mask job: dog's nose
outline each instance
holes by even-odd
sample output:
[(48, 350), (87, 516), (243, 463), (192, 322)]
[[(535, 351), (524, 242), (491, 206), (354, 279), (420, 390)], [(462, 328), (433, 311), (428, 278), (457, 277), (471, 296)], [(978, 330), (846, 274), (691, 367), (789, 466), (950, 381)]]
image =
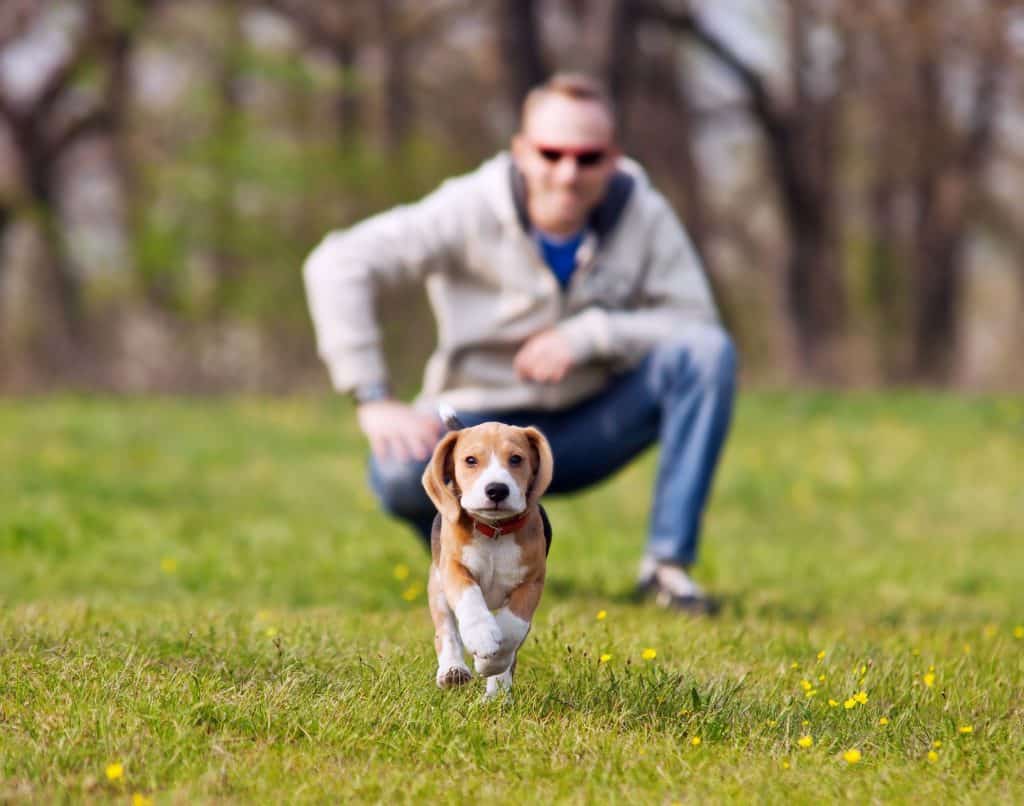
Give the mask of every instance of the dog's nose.
[(485, 489), (485, 493), (488, 499), (496, 503), (505, 500), (509, 494), (509, 489), (508, 484), (493, 482), (486, 485)]

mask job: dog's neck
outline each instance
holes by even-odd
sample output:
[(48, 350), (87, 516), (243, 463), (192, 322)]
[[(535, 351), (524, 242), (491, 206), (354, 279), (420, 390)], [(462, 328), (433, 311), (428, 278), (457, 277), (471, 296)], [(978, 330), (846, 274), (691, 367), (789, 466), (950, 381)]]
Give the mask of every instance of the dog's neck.
[(510, 534), (518, 531), (525, 525), (529, 515), (529, 511), (527, 511), (512, 519), (498, 522), (488, 522), (469, 516), (473, 526), (474, 530), (487, 537), (494, 539), (506, 534)]

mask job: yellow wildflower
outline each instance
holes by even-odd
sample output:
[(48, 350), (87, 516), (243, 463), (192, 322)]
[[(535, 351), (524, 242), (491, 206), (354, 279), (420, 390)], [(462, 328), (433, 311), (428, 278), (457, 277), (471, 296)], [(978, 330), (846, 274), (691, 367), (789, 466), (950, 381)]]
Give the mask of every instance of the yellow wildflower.
[(774, 727), (778, 724), (776, 720), (769, 719), (765, 721), (769, 727)]
[(932, 763), (937, 762), (938, 758), (938, 754), (935, 750), (930, 750), (927, 754), (928, 761)]
[(600, 663), (606, 663), (612, 659), (612, 654), (608, 653), (604, 653), (600, 655), (599, 660)]
[(806, 735), (799, 738), (797, 743), (800, 747), (805, 748), (810, 748), (813, 744), (813, 739), (811, 735)]
[(868, 702), (868, 696), (867, 692), (862, 690), (853, 695), (853, 699), (863, 705)]
[(811, 682), (805, 679), (800, 681), (800, 684), (804, 691), (808, 691), (811, 690), (812, 686)]
[(599, 621), (606, 619), (607, 615), (607, 611), (602, 609), (598, 611), (595, 618)]
[(1024, 626), (1018, 624), (1013, 630), (1013, 636), (1018, 639), (1024, 638)]
[(132, 806), (153, 806), (154, 802), (152, 798), (146, 796), (140, 793), (134, 793), (132, 797)]
[(973, 726), (969, 725), (963, 725), (958, 728), (960, 734), (969, 734), (973, 732)]
[(834, 699), (830, 698), (828, 700), (828, 705), (831, 707), (837, 707), (840, 703)]
[(857, 703), (856, 699), (850, 698), (845, 700), (843, 704), (845, 709), (849, 710), (855, 707)]
[(177, 560), (171, 557), (165, 557), (160, 560), (160, 567), (163, 572), (167, 574), (174, 574), (177, 569)]
[(807, 727), (809, 725), (809, 721), (807, 720), (803, 720), (801, 724), (802, 724), (803, 727)]
[(971, 654), (972, 648), (970, 643), (965, 643), (963, 646), (963, 652), (966, 656), (967, 655)]
[(790, 764), (787, 760), (783, 760), (782, 763), (782, 767), (784, 770), (788, 770), (790, 768)]
[(794, 662), (791, 663), (790, 668), (794, 670), (795, 670), (799, 668), (799, 663), (798, 663), (794, 661)]
[(404, 564), (397, 564), (393, 570), (393, 575), (396, 580), (403, 581), (408, 578), (410, 571), (408, 567)]
[(928, 672), (922, 677), (925, 686), (929, 688), (933, 687), (935, 680), (935, 674), (932, 672)]
[(122, 780), (124, 775), (124, 766), (120, 763), (113, 763), (107, 765), (105, 769), (105, 773), (108, 780), (114, 782)]
[(814, 697), (818, 693), (817, 689), (813, 689), (808, 690), (805, 692), (805, 696), (809, 698)]
[(817, 660), (820, 661), (824, 659), (826, 655), (826, 651), (822, 650), (818, 652), (817, 656)]
[(265, 633), (266, 636), (271, 638), (275, 637), (278, 633), (278, 628), (271, 626), (266, 628)]
[(656, 658), (657, 654), (656, 650), (652, 648), (646, 648), (641, 652), (641, 657), (645, 660), (652, 660)]
[(415, 584), (408, 587), (402, 594), (403, 599), (410, 602), (414, 601), (419, 595), (421, 591), (421, 586)]
[(827, 678), (825, 674), (821, 674), (818, 678), (819, 682), (826, 682)]
[(932, 744), (933, 748), (941, 748), (943, 744), (941, 740), (934, 740)]
[(702, 740), (700, 736), (694, 736), (691, 740), (691, 745), (695, 747), (700, 745)]
[(862, 758), (862, 752), (855, 748), (851, 748), (843, 753), (844, 760), (849, 764), (857, 764)]
[(886, 726), (889, 722), (888, 718), (883, 716), (879, 719), (878, 724), (882, 726)]

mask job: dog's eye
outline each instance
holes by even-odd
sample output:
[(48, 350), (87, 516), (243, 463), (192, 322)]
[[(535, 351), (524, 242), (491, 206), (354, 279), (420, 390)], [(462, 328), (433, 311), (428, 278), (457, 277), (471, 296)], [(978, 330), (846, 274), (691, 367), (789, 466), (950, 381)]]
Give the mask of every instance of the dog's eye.
[(473, 456), (467, 456), (465, 459), (465, 463), (472, 466), (477, 464), (477, 459)]
[(510, 457), (509, 461), (510, 465), (515, 466), (521, 464), (522, 460), (522, 456), (518, 455), (519, 454), (515, 454)]

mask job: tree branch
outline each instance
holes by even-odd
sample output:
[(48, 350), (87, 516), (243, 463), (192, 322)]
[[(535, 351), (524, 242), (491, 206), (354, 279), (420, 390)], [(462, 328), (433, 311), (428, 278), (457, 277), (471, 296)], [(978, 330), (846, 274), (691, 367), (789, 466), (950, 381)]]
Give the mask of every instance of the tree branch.
[(112, 117), (110, 110), (104, 105), (82, 114), (73, 120), (60, 132), (47, 143), (46, 152), (51, 159), (58, 157), (62, 152), (84, 136), (111, 129)]
[(783, 137), (787, 127), (786, 116), (776, 105), (760, 75), (716, 34), (708, 28), (692, 10), (681, 11), (667, 8), (652, 0), (643, 0), (637, 3), (637, 11), (642, 20), (659, 23), (677, 32), (689, 35), (712, 55), (724, 67), (732, 74), (746, 91), (755, 115), (772, 139)]

